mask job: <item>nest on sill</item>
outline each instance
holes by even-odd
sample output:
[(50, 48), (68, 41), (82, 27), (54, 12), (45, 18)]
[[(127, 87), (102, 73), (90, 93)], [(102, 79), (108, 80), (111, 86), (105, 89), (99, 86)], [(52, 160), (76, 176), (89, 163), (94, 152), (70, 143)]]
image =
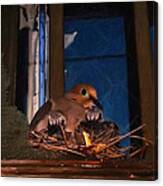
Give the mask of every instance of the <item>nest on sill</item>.
[[(47, 133), (42, 134), (34, 132), (35, 131), (30, 131), (28, 141), (33, 147), (50, 151), (64, 153), (62, 152), (66, 152), (66, 155), (72, 154), (77, 155), (84, 158), (97, 159), (102, 160), (100, 161), (111, 159), (116, 159), (131, 158), (137, 155), (143, 155), (147, 149), (152, 143), (151, 141), (142, 136), (136, 135), (136, 133), (142, 129), (146, 124), (141, 125), (133, 130), (123, 135), (119, 134), (119, 130), (116, 124), (112, 122), (104, 121), (103, 123), (91, 122), (81, 123), (77, 130), (75, 132), (75, 141), (68, 143), (65, 136), (66, 134), (63, 128), (57, 126), (53, 126), (52, 129), (50, 125)], [(124, 147), (120, 146), (120, 142), (126, 138), (135, 139), (141, 142), (142, 146), (130, 146)]]

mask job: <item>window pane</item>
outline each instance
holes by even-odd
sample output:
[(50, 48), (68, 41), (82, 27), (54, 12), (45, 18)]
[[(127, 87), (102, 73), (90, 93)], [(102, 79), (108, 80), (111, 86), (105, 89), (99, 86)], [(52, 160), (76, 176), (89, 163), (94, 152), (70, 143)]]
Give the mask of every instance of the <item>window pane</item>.
[[(105, 120), (111, 120), (117, 123), (120, 129), (120, 133), (125, 133), (129, 131), (129, 121), (128, 98), (127, 66), (126, 62), (125, 49), (126, 51), (125, 44), (124, 24), (122, 18), (109, 18), (105, 19), (95, 19), (83, 20), (67, 21), (65, 24), (65, 34), (71, 33), (78, 32), (75, 39), (68, 48), (65, 49), (65, 90), (67, 91), (75, 85), (79, 83), (87, 83), (93, 85), (97, 90), (98, 96), (100, 101), (103, 106), (104, 110), (104, 116)], [(122, 143), (125, 145), (129, 145), (129, 140), (126, 140)]]

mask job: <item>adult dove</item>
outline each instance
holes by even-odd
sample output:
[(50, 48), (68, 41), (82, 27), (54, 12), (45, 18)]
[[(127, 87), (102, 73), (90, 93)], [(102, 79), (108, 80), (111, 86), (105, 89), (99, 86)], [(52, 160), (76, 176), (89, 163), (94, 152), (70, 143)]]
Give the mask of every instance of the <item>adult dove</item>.
[(98, 121), (102, 119), (102, 107), (98, 101), (96, 89), (92, 86), (87, 84), (79, 84), (74, 87), (62, 97), (55, 99), (51, 99), (49, 100), (38, 110), (30, 124), (30, 130), (40, 133), (47, 130), (48, 129), (48, 125), (56, 125), (63, 126), (66, 133), (70, 133), (73, 138), (74, 134), (81, 121)]

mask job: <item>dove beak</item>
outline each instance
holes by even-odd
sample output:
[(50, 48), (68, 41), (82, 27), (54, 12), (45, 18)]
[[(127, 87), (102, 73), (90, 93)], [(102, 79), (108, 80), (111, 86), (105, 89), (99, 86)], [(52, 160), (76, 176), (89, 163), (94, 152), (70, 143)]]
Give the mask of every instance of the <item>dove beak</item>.
[(99, 109), (103, 111), (103, 108), (99, 101), (95, 98), (91, 96), (91, 100), (93, 100), (93, 102)]

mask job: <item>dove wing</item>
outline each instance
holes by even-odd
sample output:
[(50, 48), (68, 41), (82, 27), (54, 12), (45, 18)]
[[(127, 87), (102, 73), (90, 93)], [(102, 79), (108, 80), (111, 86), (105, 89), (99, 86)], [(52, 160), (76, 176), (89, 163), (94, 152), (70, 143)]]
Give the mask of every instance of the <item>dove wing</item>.
[(34, 129), (41, 120), (44, 120), (45, 116), (47, 116), (50, 111), (51, 111), (53, 106), (53, 102), (50, 100), (47, 101), (47, 102), (43, 104), (44, 105), (40, 107), (40, 108), (36, 113), (34, 117), (31, 122), (30, 127), (30, 129)]

